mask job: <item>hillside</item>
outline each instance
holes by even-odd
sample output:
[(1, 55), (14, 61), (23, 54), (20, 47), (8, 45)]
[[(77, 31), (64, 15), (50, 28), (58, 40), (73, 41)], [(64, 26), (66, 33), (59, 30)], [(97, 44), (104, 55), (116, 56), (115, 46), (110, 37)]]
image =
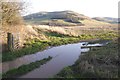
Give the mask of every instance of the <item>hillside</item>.
[(110, 23), (114, 23), (114, 24), (119, 22), (119, 18), (115, 18), (107, 17), (95, 17), (92, 19), (98, 20), (96, 21), (100, 21)]
[(89, 19), (89, 17), (87, 17), (81, 14), (75, 13), (77, 12), (69, 11), (60, 11), (56, 12), (41, 12), (32, 14), (25, 16), (24, 17), (25, 21), (29, 23), (42, 25), (57, 26), (78, 26), (83, 25), (81, 22), (82, 20)]
[(35, 13), (25, 16), (24, 15), (24, 20), (25, 20), (27, 24), (42, 25), (57, 26), (79, 26), (94, 27), (108, 26), (112, 26), (111, 23), (106, 22), (101, 20), (99, 20), (95, 18), (93, 18), (93, 19), (82, 14), (77, 13), (73, 11), (58, 11), (54, 12), (41, 12)]

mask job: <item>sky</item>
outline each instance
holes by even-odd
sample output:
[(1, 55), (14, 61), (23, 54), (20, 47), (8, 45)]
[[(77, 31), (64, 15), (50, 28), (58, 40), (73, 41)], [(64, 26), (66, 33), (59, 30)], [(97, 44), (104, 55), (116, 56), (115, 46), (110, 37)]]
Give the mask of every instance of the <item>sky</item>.
[(37, 13), (35, 12), (45, 11), (50, 12), (54, 11), (58, 11), (71, 10), (77, 12), (81, 14), (83, 14), (90, 17), (112, 17), (117, 18), (118, 16), (118, 3), (120, 0), (26, 0), (24, 1), (29, 2), (28, 4), (27, 13), (25, 14)]

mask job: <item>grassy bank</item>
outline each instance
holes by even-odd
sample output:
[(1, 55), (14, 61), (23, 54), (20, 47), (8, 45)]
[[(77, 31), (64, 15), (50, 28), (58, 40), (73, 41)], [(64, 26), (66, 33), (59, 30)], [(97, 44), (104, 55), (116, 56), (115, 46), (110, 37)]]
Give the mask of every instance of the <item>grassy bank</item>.
[(75, 64), (69, 67), (64, 68), (60, 73), (58, 73), (56, 77), (72, 78), (117, 78), (118, 76), (118, 66), (119, 62), (118, 57), (118, 42), (116, 41), (114, 41), (105, 46), (101, 47), (94, 47), (90, 49), (92, 50), (80, 56), (78, 60), (75, 63)]
[(53, 58), (49, 56), (48, 58), (45, 58), (39, 61), (33, 62), (29, 64), (20, 66), (19, 68), (14, 69), (10, 70), (2, 75), (3, 78), (10, 78), (18, 76), (20, 76), (33, 70), (39, 67), (44, 64), (48, 61), (52, 59)]

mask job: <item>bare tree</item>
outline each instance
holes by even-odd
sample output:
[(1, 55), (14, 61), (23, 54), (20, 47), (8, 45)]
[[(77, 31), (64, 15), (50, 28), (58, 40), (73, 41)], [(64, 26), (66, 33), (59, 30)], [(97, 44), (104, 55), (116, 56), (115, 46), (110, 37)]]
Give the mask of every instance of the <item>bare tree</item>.
[(21, 11), (25, 8), (23, 7), (24, 3), (20, 2), (0, 2), (1, 3), (2, 17), (2, 26), (9, 25), (16, 25), (24, 23), (23, 22), (23, 20), (21, 16)]

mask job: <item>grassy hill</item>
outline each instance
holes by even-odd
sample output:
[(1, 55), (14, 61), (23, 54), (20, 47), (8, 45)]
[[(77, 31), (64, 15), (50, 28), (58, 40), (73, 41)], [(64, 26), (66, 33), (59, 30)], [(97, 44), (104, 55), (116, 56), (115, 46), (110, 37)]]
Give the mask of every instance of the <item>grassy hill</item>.
[(36, 24), (44, 25), (57, 26), (79, 26), (84, 25), (80, 22), (85, 19), (89, 19), (89, 17), (87, 17), (81, 14), (75, 13), (77, 12), (69, 11), (59, 11), (57, 12), (41, 12), (32, 14), (25, 16), (24, 17), (25, 21), (29, 23)]
[[(42, 25), (57, 26), (79, 26), (94, 27), (99, 27), (104, 26), (108, 27), (109, 26), (114, 26), (110, 23), (112, 23), (112, 19), (107, 18), (106, 16), (106, 19), (102, 18), (91, 18), (86, 16), (82, 14), (77, 13), (72, 11), (57, 11), (55, 12), (41, 12), (35, 13), (25, 16), (24, 17), (25, 22), (28, 24)], [(108, 19), (109, 19), (110, 22), (108, 22)], [(113, 20), (116, 21), (116, 19)]]
[(115, 18), (107, 17), (96, 17), (92, 18), (95, 19), (95, 20), (104, 22), (111, 23), (113, 24), (114, 22), (114, 24), (119, 22), (119, 18)]

